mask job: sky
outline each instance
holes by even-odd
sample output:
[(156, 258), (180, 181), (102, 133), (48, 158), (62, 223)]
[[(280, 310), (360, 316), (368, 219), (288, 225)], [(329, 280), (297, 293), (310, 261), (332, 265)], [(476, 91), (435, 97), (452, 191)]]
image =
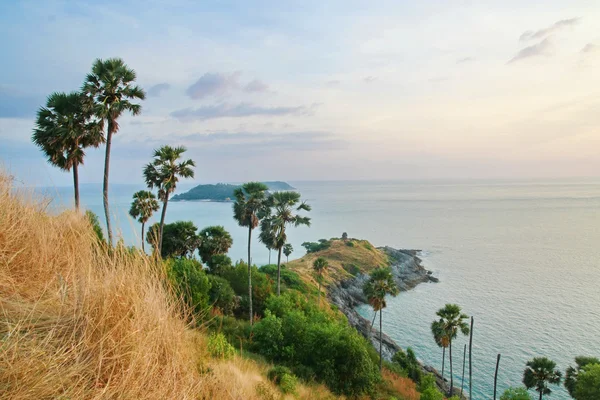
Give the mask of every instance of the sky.
[[(137, 72), (137, 82), (148, 92), (139, 116), (123, 116), (112, 147), (111, 183), (142, 183), (142, 170), (156, 148), (165, 144), (187, 146), (187, 156), (197, 162), (195, 182), (266, 180), (467, 179), (600, 177), (600, 2), (596, 1), (380, 0), (283, 1), (277, 0), (235, 1), (224, 0), (14, 1), (0, 1), (0, 167), (29, 185), (70, 185), (71, 175), (48, 165), (42, 152), (30, 142), (36, 112), (51, 92), (78, 90), (96, 58), (120, 57)], [(79, 179), (84, 183), (102, 182), (103, 148), (89, 151)]]

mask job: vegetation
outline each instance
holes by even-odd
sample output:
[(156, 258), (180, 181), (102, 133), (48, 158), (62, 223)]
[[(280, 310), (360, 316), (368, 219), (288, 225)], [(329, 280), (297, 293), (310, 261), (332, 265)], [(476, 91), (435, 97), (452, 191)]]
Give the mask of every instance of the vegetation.
[(190, 159), (179, 162), (180, 158), (186, 150), (184, 146), (174, 147), (166, 145), (155, 150), (154, 155), (154, 160), (145, 167), (143, 173), (147, 184), (150, 189), (158, 188), (158, 197), (163, 203), (160, 222), (158, 232), (157, 250), (162, 254), (163, 232), (169, 196), (175, 191), (179, 178), (194, 178), (194, 173), (193, 168), (196, 164)]
[[(191, 257), (199, 246), (200, 239), (197, 234), (197, 227), (190, 221), (176, 221), (176, 222), (164, 225), (163, 232), (164, 239), (160, 254), (163, 259), (171, 257)], [(146, 238), (146, 241), (158, 252), (157, 248), (159, 241), (158, 237), (160, 230), (160, 226), (158, 222), (149, 227)]]
[(80, 92), (73, 92), (68, 94), (62, 93), (54, 93), (49, 96), (45, 107), (41, 107), (37, 113), (36, 126), (31, 140), (41, 148), (48, 158), (49, 163), (65, 171), (73, 171), (74, 194), (76, 210), (80, 207), (79, 190), (79, 182), (78, 167), (84, 163), (85, 149), (89, 147), (97, 147), (105, 141), (102, 132), (102, 123), (94, 118), (91, 108), (85, 102), (85, 98)]
[(382, 355), (382, 311), (387, 305), (385, 297), (389, 295), (395, 296), (400, 292), (394, 280), (390, 268), (379, 268), (372, 271), (368, 280), (363, 289), (365, 295), (369, 303), (375, 312), (379, 312), (380, 319), (379, 336), (380, 347), (379, 350), (379, 369), (382, 370), (382, 364), (383, 360)]
[(92, 228), (98, 243), (102, 245), (106, 243), (102, 229), (100, 225), (99, 219), (97, 215), (91, 211), (90, 210), (86, 210), (85, 216)]
[(248, 272), (248, 287), (249, 319), (251, 325), (253, 322), (253, 317), (252, 274), (251, 243), (252, 231), (259, 225), (260, 218), (265, 211), (266, 203), (266, 193), (268, 189), (265, 184), (257, 182), (249, 182), (234, 190), (235, 202), (233, 206), (234, 218), (240, 226), (248, 228), (248, 256), (247, 260)]
[(539, 399), (542, 400), (544, 394), (550, 395), (552, 391), (548, 386), (549, 384), (558, 385), (560, 384), (562, 374), (556, 367), (555, 362), (545, 357), (539, 357), (527, 362), (523, 377), (523, 383), (528, 390), (534, 388), (539, 394)]
[[(221, 201), (230, 201), (236, 198), (235, 191), (243, 188), (243, 185), (238, 185), (219, 183), (217, 184), (203, 184), (195, 187), (184, 193), (174, 195), (172, 201), (191, 201), (198, 200)], [(262, 182), (259, 184), (266, 186), (268, 191), (281, 191), (294, 190), (294, 188), (285, 182), (277, 181), (273, 181), (271, 182)]]
[(573, 398), (577, 400), (592, 400), (600, 398), (600, 364), (596, 363), (586, 365), (579, 373), (575, 387)]
[(289, 257), (293, 252), (293, 247), (290, 243), (286, 243), (283, 247), (283, 252), (286, 257), (286, 263), (289, 262)]
[(302, 243), (302, 245), (305, 249), (307, 253), (314, 253), (322, 251), (327, 249), (332, 246), (331, 245), (332, 242), (328, 240), (324, 239), (321, 239), (317, 242), (306, 242)]
[(144, 244), (144, 234), (146, 222), (151, 218), (152, 214), (159, 209), (159, 205), (155, 195), (151, 192), (142, 190), (137, 192), (133, 196), (133, 200), (129, 212), (130, 216), (138, 220), (141, 224), (141, 241), (142, 251), (145, 251)]
[(405, 352), (401, 349), (393, 356), (392, 361), (397, 364), (400, 368), (406, 372), (407, 376), (417, 383), (420, 383), (422, 378), (422, 373), (418, 361), (414, 352), (409, 346)]
[(600, 364), (600, 359), (593, 357), (588, 357), (580, 356), (575, 358), (576, 367), (569, 366), (566, 371), (564, 385), (568, 391), (571, 397), (575, 398), (575, 392), (579, 376), (579, 374), (586, 366), (596, 364)]
[(517, 388), (511, 388), (513, 387), (506, 389), (503, 393), (500, 398), (500, 400), (533, 400), (531, 396), (528, 392), (526, 388), (519, 387)]
[(86, 97), (86, 101), (90, 103), (96, 116), (107, 126), (105, 159), (103, 183), (103, 202), (106, 219), (109, 245), (112, 246), (113, 238), (110, 217), (108, 197), (108, 190), (110, 155), (113, 135), (117, 133), (119, 128), (118, 119), (127, 112), (137, 116), (141, 111), (141, 105), (131, 102), (137, 100), (145, 100), (145, 91), (135, 84), (136, 74), (134, 70), (129, 68), (120, 57), (105, 60), (97, 59), (94, 63), (90, 74), (86, 78), (82, 90)]
[(444, 378), (445, 356), (446, 349), (449, 345), (450, 341), (444, 328), (443, 323), (437, 320), (434, 320), (431, 325), (431, 330), (435, 341), (438, 346), (442, 348), (442, 370), (441, 368), (442, 379)]
[(317, 277), (318, 285), (318, 303), (320, 307), (321, 301), (320, 302), (321, 295), (321, 284), (323, 279), (323, 275), (325, 271), (328, 266), (328, 263), (326, 259), (322, 257), (318, 257), (313, 263), (313, 268), (315, 273)]
[(198, 250), (201, 260), (206, 264), (210, 264), (212, 261), (214, 256), (221, 255), (225, 255), (229, 250), (233, 243), (233, 240), (230, 234), (225, 230), (223, 226), (210, 226), (200, 231), (199, 235), (199, 245)]

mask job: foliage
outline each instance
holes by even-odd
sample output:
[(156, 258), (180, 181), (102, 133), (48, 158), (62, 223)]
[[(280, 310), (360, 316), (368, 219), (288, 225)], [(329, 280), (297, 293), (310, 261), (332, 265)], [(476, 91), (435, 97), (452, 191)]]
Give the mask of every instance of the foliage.
[(393, 355), (392, 361), (400, 366), (406, 372), (407, 376), (417, 383), (420, 383), (422, 375), (419, 363), (414, 352), (409, 346), (405, 352), (401, 349)]
[(220, 276), (224, 276), (226, 273), (232, 269), (232, 263), (231, 258), (226, 255), (222, 254), (218, 254), (213, 256), (206, 264), (208, 268), (212, 274)]
[(400, 292), (394, 280), (390, 268), (376, 268), (371, 273), (369, 279), (365, 284), (363, 288), (363, 292), (367, 298), (369, 303), (376, 312), (386, 307), (386, 303), (385, 296), (388, 294), (395, 296)]
[(85, 215), (87, 219), (92, 227), (94, 233), (97, 238), (99, 243), (105, 243), (105, 240), (102, 229), (100, 225), (99, 219), (97, 215), (91, 211), (87, 209)]
[(353, 241), (346, 241), (345, 244), (346, 246), (351, 247), (355, 247), (355, 245)]
[(425, 391), (421, 392), (421, 395), (420, 400), (444, 400), (444, 398), (443, 394), (439, 392), (436, 388), (430, 387), (425, 390)]
[(198, 251), (203, 263), (207, 264), (212, 261), (213, 256), (226, 254), (234, 242), (231, 236), (223, 226), (210, 226), (200, 231), (198, 235), (200, 240)]
[(292, 374), (284, 374), (281, 378), (279, 384), (281, 391), (286, 394), (296, 394), (297, 392), (297, 387), (298, 381), (296, 377)]
[(348, 234), (345, 232), (343, 232), (341, 239), (345, 241), (348, 240)]
[[(246, 262), (240, 261), (233, 267), (223, 272), (223, 277), (228, 280), (236, 295), (241, 297), (239, 306), (236, 310), (236, 315), (246, 315), (249, 310), (248, 291), (248, 268)], [(255, 314), (263, 315), (264, 308), (264, 304), (269, 296), (273, 293), (273, 281), (268, 275), (264, 273), (255, 266), (252, 266), (252, 285), (253, 309)]]
[[(219, 183), (217, 184), (202, 184), (195, 187), (184, 193), (173, 196), (173, 201), (188, 200), (201, 200), (224, 201), (229, 201), (235, 198), (235, 191), (243, 187), (240, 185), (236, 185)], [(277, 181), (270, 182), (261, 182), (262, 185), (266, 186), (266, 190), (270, 190), (274, 191), (279, 190), (293, 190), (294, 188), (285, 182)]]
[(279, 296), (271, 296), (266, 303), (265, 317), (255, 324), (254, 331), (255, 350), (264, 355), (270, 360), (291, 365), (303, 365), (306, 372), (309, 368), (313, 372), (316, 379), (327, 384), (335, 392), (350, 395), (357, 395), (371, 391), (379, 378), (376, 367), (368, 352), (369, 344), (355, 330), (349, 327), (345, 321), (339, 321), (319, 310), (314, 303), (307, 301), (305, 297), (293, 291), (288, 291)]
[[(163, 245), (161, 251), (162, 258), (177, 257), (191, 257), (198, 246), (199, 240), (196, 233), (197, 229), (193, 222), (189, 221), (178, 221), (164, 225), (163, 232)], [(159, 230), (159, 223), (156, 223), (149, 227), (146, 237), (146, 240), (155, 250), (158, 242), (157, 234)]]
[(541, 396), (545, 394), (551, 394), (551, 390), (548, 386), (548, 384), (552, 384), (556, 385), (560, 384), (561, 377), (561, 373), (558, 369), (557, 371), (555, 362), (545, 357), (539, 357), (527, 362), (526, 365), (523, 376), (523, 383), (527, 389), (535, 388), (535, 389)]
[[(295, 271), (288, 269), (285, 265), (281, 265), (280, 274), (282, 283), (286, 288), (298, 290), (302, 292), (306, 291), (307, 287), (305, 283)], [(267, 275), (273, 279), (276, 279), (277, 275), (277, 265), (272, 264), (262, 266), (259, 270)]]
[(418, 385), (418, 388), (419, 392), (423, 392), (430, 388), (436, 389), (436, 380), (434, 375), (432, 374), (427, 374), (423, 376), (422, 376), (421, 380)]
[(592, 364), (600, 364), (600, 359), (593, 357), (580, 356), (575, 358), (576, 367), (569, 366), (566, 371), (564, 385), (568, 391), (572, 398), (574, 397), (576, 385), (579, 373), (585, 366)]
[(149, 220), (153, 213), (159, 209), (159, 205), (155, 195), (149, 191), (142, 190), (134, 193), (133, 198), (129, 212), (129, 215), (134, 218), (139, 222), (144, 224)]
[(283, 252), (287, 259), (292, 254), (294, 250), (292, 244), (288, 243), (286, 243), (283, 247)]
[(501, 396), (499, 400), (533, 400), (526, 388), (520, 387), (514, 388), (512, 387), (505, 390)]
[(579, 374), (575, 388), (574, 399), (579, 400), (595, 400), (600, 399), (600, 364), (587, 364), (579, 373)]
[(360, 273), (361, 272), (359, 267), (355, 264), (349, 263), (344, 263), (343, 265), (342, 263), (342, 268), (347, 272), (352, 275), (356, 275)]
[(176, 259), (169, 259), (167, 262), (167, 273), (174, 287), (176, 295), (182, 299), (189, 307), (195, 311), (197, 315), (201, 316), (205, 313), (209, 306), (209, 293), (211, 288), (211, 284), (207, 275), (202, 269), (201, 264), (196, 260), (181, 258)]
[(210, 285), (209, 298), (211, 304), (221, 310), (224, 314), (228, 315), (232, 314), (235, 307), (235, 294), (228, 281), (221, 277), (213, 275), (208, 275)]
[(225, 336), (221, 333), (212, 333), (209, 335), (207, 347), (210, 354), (214, 357), (225, 359), (229, 359), (233, 357), (235, 353), (235, 349), (227, 340)]
[(304, 247), (305, 248), (307, 253), (315, 253), (320, 251), (325, 250), (331, 247), (331, 241), (325, 239), (321, 239), (317, 242), (306, 242), (302, 243), (302, 247)]

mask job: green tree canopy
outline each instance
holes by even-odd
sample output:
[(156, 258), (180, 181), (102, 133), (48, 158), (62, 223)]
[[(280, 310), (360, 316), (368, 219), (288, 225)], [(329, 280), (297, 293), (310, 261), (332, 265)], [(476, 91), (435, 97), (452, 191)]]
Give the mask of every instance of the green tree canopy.
[(206, 264), (210, 263), (212, 257), (221, 254), (226, 254), (234, 242), (231, 236), (223, 226), (210, 226), (200, 231), (199, 235), (200, 241), (198, 250), (202, 261)]
[(289, 262), (289, 257), (292, 253), (294, 249), (293, 248), (292, 244), (288, 243), (286, 243), (283, 248), (283, 252), (286, 257), (286, 262)]
[[(199, 239), (197, 235), (197, 227), (190, 221), (176, 221), (176, 222), (164, 225), (164, 239), (160, 257), (166, 258), (171, 257), (191, 257), (199, 244)], [(146, 240), (155, 250), (158, 242), (159, 223), (156, 223), (149, 227)]]
[(506, 389), (503, 393), (500, 398), (500, 400), (532, 400), (531, 396), (528, 392), (526, 388), (520, 387), (515, 388), (511, 387), (511, 388)]
[(144, 250), (144, 238), (145, 224), (155, 212), (159, 209), (159, 205), (155, 195), (151, 192), (142, 190), (137, 192), (133, 196), (133, 200), (129, 212), (130, 215), (142, 224), (141, 229), (141, 236), (142, 250)]
[(600, 364), (597, 363), (593, 364), (588, 364), (580, 371), (575, 388), (573, 399), (580, 400), (596, 400), (600, 399)]
[(539, 399), (541, 400), (544, 394), (551, 394), (551, 389), (547, 386), (550, 384), (559, 385), (561, 380), (561, 373), (558, 369), (557, 371), (555, 362), (545, 357), (539, 357), (527, 362), (523, 377), (523, 382), (526, 388), (529, 389), (534, 388), (539, 394)]
[(569, 366), (566, 371), (564, 385), (568, 391), (572, 398), (575, 394), (575, 389), (580, 371), (588, 365), (595, 364), (600, 364), (600, 359), (593, 357), (579, 356), (575, 358), (576, 367)]

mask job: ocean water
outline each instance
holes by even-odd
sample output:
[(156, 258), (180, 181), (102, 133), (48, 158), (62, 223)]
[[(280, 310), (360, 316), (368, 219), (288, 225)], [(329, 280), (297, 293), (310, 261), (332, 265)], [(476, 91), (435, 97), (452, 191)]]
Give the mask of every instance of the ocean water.
[[(311, 228), (290, 229), (289, 238), (294, 247), (293, 259), (304, 255), (301, 242), (340, 236), (345, 231), (351, 237), (364, 238), (379, 246), (422, 250), (423, 263), (441, 282), (424, 284), (389, 300), (384, 313), (384, 330), (403, 347), (411, 346), (423, 362), (440, 368), (442, 353), (432, 339), (429, 327), (436, 311), (446, 303), (458, 303), (466, 313), (475, 317), (473, 352), (473, 390), (475, 399), (492, 399), (494, 369), (497, 353), (502, 354), (498, 379), (498, 393), (510, 386), (519, 386), (526, 361), (536, 356), (546, 356), (554, 360), (563, 372), (577, 355), (600, 356), (600, 188), (600, 181), (430, 182), (291, 182), (313, 207)], [(234, 260), (245, 257), (246, 230), (234, 224), (230, 203), (182, 202), (169, 204), (167, 220), (193, 220), (199, 228), (215, 224), (224, 225), (232, 234), (235, 242), (229, 254)], [(116, 184), (111, 190), (112, 211), (121, 235), (128, 244), (139, 243), (139, 225), (127, 216), (131, 195), (142, 186)], [(83, 185), (82, 204), (103, 218), (100, 185)], [(50, 207), (57, 211), (71, 203), (71, 188), (59, 188), (44, 191), (55, 199)], [(460, 385), (463, 346), (468, 338), (459, 337), (453, 344), (455, 385)], [(268, 251), (255, 239), (253, 254), (254, 262), (261, 264), (268, 261)], [(554, 387), (551, 399), (568, 399), (568, 395), (562, 387)], [(373, 316), (368, 306), (358, 310), (367, 317)], [(184, 185), (182, 191), (193, 185)]]

